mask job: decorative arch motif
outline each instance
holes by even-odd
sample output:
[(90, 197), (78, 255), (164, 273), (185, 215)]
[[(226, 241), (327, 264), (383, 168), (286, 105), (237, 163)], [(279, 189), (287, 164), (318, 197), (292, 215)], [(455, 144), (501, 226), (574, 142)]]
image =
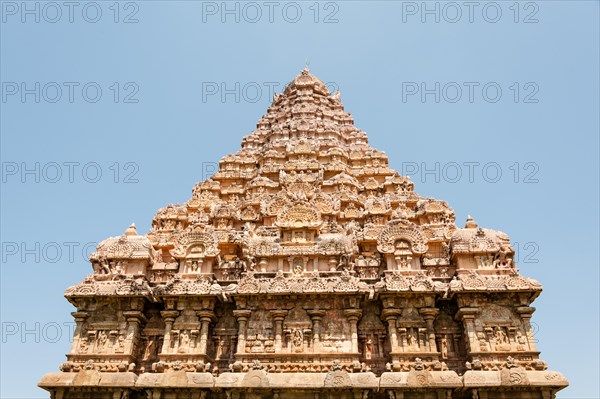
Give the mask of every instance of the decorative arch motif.
[(308, 227), (318, 227), (321, 223), (321, 218), (320, 213), (316, 208), (305, 203), (299, 203), (289, 208), (285, 208), (278, 214), (276, 224), (281, 227), (291, 227), (295, 228)]
[(381, 232), (377, 240), (377, 249), (383, 253), (393, 253), (395, 249), (395, 243), (398, 241), (406, 241), (410, 243), (412, 252), (416, 254), (422, 254), (428, 251), (427, 241), (419, 227), (413, 223), (403, 220), (396, 220), (389, 222)]
[(215, 237), (211, 232), (205, 232), (194, 231), (190, 232), (184, 233), (177, 239), (175, 248), (170, 253), (176, 258), (184, 258), (188, 256), (213, 257), (219, 254), (219, 251)]

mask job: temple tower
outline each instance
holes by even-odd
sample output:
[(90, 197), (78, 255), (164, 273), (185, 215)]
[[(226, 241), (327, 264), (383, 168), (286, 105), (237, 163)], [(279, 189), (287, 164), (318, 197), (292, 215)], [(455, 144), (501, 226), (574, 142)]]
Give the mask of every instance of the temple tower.
[(76, 309), (73, 345), (59, 371), (45, 375), (39, 384), (56, 399), (181, 399), (185, 398), (246, 399), (317, 399), (322, 397), (412, 399), (550, 399), (569, 383), (559, 372), (548, 371), (537, 350), (530, 322), (534, 309), (531, 305), (542, 289), (539, 283), (518, 273), (508, 235), (479, 226), (470, 216), (463, 228), (456, 226), (454, 212), (445, 201), (418, 196), (410, 179), (389, 168), (386, 154), (370, 146), (366, 133), (355, 127), (351, 115), (344, 110), (339, 93), (330, 94), (325, 84), (305, 69), (277, 96), (252, 133), (244, 138), (239, 152), (221, 158), (219, 170), (210, 178), (197, 184), (186, 204), (166, 206), (157, 212), (147, 235), (139, 235), (133, 224), (121, 235), (103, 240), (90, 258), (94, 273), (64, 293)]

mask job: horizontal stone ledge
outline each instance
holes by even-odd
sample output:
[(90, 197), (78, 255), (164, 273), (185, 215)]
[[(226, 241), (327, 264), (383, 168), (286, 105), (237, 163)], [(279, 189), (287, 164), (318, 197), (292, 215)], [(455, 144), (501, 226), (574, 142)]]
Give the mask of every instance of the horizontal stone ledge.
[(67, 387), (106, 387), (129, 388), (134, 387), (139, 376), (132, 372), (102, 372), (95, 370), (83, 370), (78, 372), (56, 372), (45, 374), (37, 385), (42, 388)]
[(139, 388), (150, 388), (154, 387), (167, 388), (215, 388), (215, 377), (209, 373), (202, 373), (179, 371), (171, 371), (171, 370), (164, 373), (146, 373), (140, 374), (136, 382), (135, 386)]
[(560, 389), (568, 386), (568, 381), (561, 373), (554, 371), (537, 371), (531, 370), (527, 371), (519, 368), (513, 368), (511, 369), (504, 369), (496, 371), (491, 371), (469, 370), (462, 377), (464, 388), (470, 388), (508, 386), (556, 387)]
[(94, 387), (140, 389), (155, 388), (167, 389), (172, 388), (239, 389), (302, 389), (306, 390), (323, 389), (339, 389), (396, 390), (422, 388), (429, 389), (494, 388), (505, 387), (542, 388), (552, 388), (561, 389), (569, 385), (563, 374), (553, 371), (528, 371), (517, 368), (494, 371), (485, 371), (469, 370), (461, 377), (455, 371), (434, 371), (384, 372), (379, 378), (372, 372), (350, 373), (338, 370), (325, 373), (269, 373), (264, 370), (254, 370), (244, 373), (228, 372), (215, 376), (209, 373), (186, 372), (182, 370), (162, 373), (145, 373), (138, 375), (131, 372), (101, 372), (94, 370), (83, 370), (79, 372), (55, 372), (44, 375), (38, 385), (43, 389)]

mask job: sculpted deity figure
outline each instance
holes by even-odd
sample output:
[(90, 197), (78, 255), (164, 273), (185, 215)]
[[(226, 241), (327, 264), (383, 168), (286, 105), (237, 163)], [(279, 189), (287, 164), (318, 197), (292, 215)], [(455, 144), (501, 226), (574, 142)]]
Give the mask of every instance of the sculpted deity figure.
[(252, 256), (247, 256), (248, 266), (248, 270), (251, 271), (255, 271), (256, 261), (254, 257)]
[(109, 260), (105, 256), (101, 255), (103, 256), (99, 256), (98, 263), (99, 267), (98, 272), (98, 274), (111, 274), (111, 269)]
[(516, 339), (517, 341), (517, 350), (522, 351), (526, 350), (527, 346), (527, 340), (525, 336), (519, 331), (517, 331)]
[(372, 358), (373, 348), (373, 342), (371, 338), (368, 338), (365, 344), (365, 357), (366, 359), (370, 359)]
[(85, 337), (84, 337), (80, 339), (79, 348), (79, 352), (82, 353), (87, 353), (88, 349), (88, 339)]
[(511, 252), (510, 247), (506, 245), (502, 245), (500, 248), (499, 252), (497, 253), (493, 262), (493, 266), (496, 268), (509, 268), (512, 264), (512, 259), (508, 258)]
[(294, 237), (293, 241), (298, 242), (305, 242), (306, 240), (304, 236), (304, 232), (302, 231), (295, 231), (294, 233)]
[(338, 263), (336, 267), (336, 270), (340, 271), (346, 271), (351, 270), (353, 269), (349, 269), (349, 257), (346, 255), (341, 255)]
[(295, 329), (293, 333), (292, 342), (293, 345), (295, 349), (295, 351), (301, 351), (303, 348), (303, 333), (301, 329)]
[(360, 231), (360, 224), (355, 220), (351, 220), (350, 222), (346, 223), (346, 234), (355, 234)]
[(484, 255), (480, 257), (479, 256), (481, 268), (482, 267), (491, 267), (492, 265), (492, 263), (489, 256), (485, 255)]
[(407, 335), (407, 343), (410, 348), (412, 348), (415, 346), (416, 342), (416, 336), (415, 336), (413, 331), (411, 330), (410, 329)]
[(307, 201), (307, 199), (306, 195), (303, 190), (297, 190), (293, 192), (292, 191), (290, 198), (295, 202), (303, 202)]
[(358, 271), (358, 277), (362, 279), (362, 278), (366, 278), (366, 274), (364, 268), (359, 268)]
[(400, 256), (398, 260), (398, 268), (401, 269), (407, 269), (408, 267), (408, 260), (406, 256)]
[(513, 357), (509, 356), (508, 355), (506, 363), (506, 367), (510, 369), (510, 368), (514, 368), (518, 366), (515, 359)]
[(115, 263), (114, 274), (117, 275), (122, 275), (124, 271), (123, 264), (124, 263), (120, 260)]
[(250, 222), (246, 222), (243, 227), (244, 232), (246, 235), (246, 232), (249, 238), (254, 237), (255, 233), (256, 226), (255, 224)]
[(424, 370), (425, 366), (422, 360), (422, 359), (417, 357), (416, 359), (415, 357), (415, 363), (414, 368), (415, 370), (420, 371)]
[(507, 337), (505, 332), (501, 328), (497, 327), (495, 331), (495, 336), (497, 344), (508, 343), (508, 337)]
[(296, 258), (293, 262), (293, 273), (297, 275), (301, 275), (304, 271), (304, 266), (302, 260), (298, 258)]
[(377, 268), (372, 268), (371, 271), (370, 278), (373, 279), (378, 278), (379, 274), (379, 272)]
[(368, 261), (369, 266), (374, 267), (379, 267), (381, 263), (380, 255), (378, 254), (371, 256)]
[(350, 259), (348, 262), (348, 267), (349, 271), (353, 272), (355, 268), (355, 264), (354, 260)]
[(448, 356), (448, 344), (446, 336), (443, 336), (441, 340), (441, 348), (442, 358), (447, 358)]
[(488, 351), (488, 344), (484, 333), (482, 332), (477, 332), (477, 336), (480, 346), (480, 350), (483, 351)]
[(115, 352), (120, 353), (124, 352), (125, 341), (125, 337), (123, 334), (119, 334), (119, 335), (117, 339), (117, 347), (115, 350)]
[(143, 357), (143, 359), (149, 359), (151, 354), (152, 354), (152, 349), (154, 345), (154, 340), (153, 338), (149, 338), (147, 341)]
[(442, 257), (446, 258), (447, 257), (450, 255), (450, 246), (448, 243), (444, 242), (442, 244)]
[(236, 271), (242, 269), (243, 271), (243, 266), (242, 261), (238, 258), (240, 257), (235, 256), (230, 262), (230, 267), (236, 270)]
[(229, 275), (228, 265), (226, 264), (225, 263), (222, 269), (222, 279), (224, 280), (228, 280), (230, 276)]
[(180, 339), (180, 345), (178, 351), (180, 353), (185, 353), (189, 344), (189, 335), (187, 331), (183, 331), (181, 334)]
[(362, 254), (358, 256), (356, 262), (356, 266), (360, 267), (364, 267), (367, 266), (367, 261), (366, 261), (364, 256)]
[(104, 331), (100, 331), (98, 335), (98, 351), (101, 352), (103, 351), (106, 345), (108, 340), (108, 336), (107, 335)]

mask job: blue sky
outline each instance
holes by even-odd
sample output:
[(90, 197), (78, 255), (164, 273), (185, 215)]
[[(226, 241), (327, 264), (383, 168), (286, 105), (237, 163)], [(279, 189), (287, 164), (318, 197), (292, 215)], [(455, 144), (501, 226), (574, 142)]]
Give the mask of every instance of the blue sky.
[(340, 90), (344, 104), (375, 147), (387, 152), (391, 167), (411, 176), (418, 193), (449, 201), (461, 226), (469, 213), (483, 226), (508, 232), (518, 253), (518, 268), (544, 285), (533, 319), (542, 359), (567, 376), (572, 384), (558, 398), (599, 398), (598, 384), (599, 100), (599, 7), (597, 1), (479, 2), (474, 3), (363, 1), (325, 2), (227, 2), (175, 1), (75, 2), (71, 9), (62, 3), (1, 1), (1, 50), (2, 264), (1, 269), (1, 398), (41, 398), (47, 395), (34, 385), (45, 372), (56, 371), (69, 349), (73, 307), (61, 296), (65, 288), (83, 279), (92, 269), (83, 256), (95, 242), (121, 233), (133, 221), (145, 233), (157, 208), (187, 200), (195, 183), (207, 177), (223, 155), (237, 151), (242, 137), (250, 133), (270, 103), (272, 90), (280, 91), (308, 62), (313, 73)]

